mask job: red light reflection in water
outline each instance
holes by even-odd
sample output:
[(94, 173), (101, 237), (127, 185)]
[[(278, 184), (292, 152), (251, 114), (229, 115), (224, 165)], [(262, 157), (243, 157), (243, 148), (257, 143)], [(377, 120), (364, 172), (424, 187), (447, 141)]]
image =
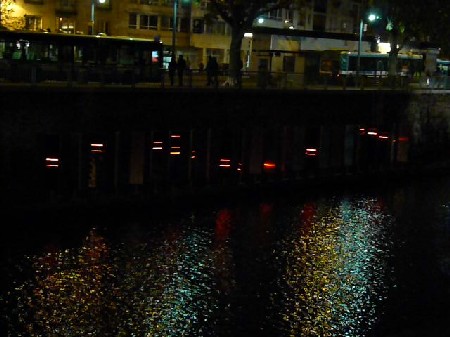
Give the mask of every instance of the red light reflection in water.
[(219, 242), (223, 242), (224, 241), (229, 237), (232, 221), (232, 214), (230, 210), (228, 209), (222, 209), (217, 213), (215, 231), (216, 240)]
[(303, 230), (307, 233), (308, 233), (311, 228), (314, 221), (314, 219), (317, 213), (317, 205), (314, 203), (305, 203), (301, 211), (300, 218)]

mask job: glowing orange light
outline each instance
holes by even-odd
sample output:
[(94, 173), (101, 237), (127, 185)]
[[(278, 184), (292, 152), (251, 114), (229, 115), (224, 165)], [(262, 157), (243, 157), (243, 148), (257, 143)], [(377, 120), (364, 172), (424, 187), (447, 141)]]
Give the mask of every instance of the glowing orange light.
[(268, 170), (272, 170), (276, 168), (276, 164), (274, 162), (270, 161), (267, 161), (263, 163), (263, 165), (264, 169)]
[(367, 133), (369, 136), (377, 136), (378, 134), (378, 133), (377, 129), (372, 128), (374, 129), (369, 129)]
[(317, 156), (317, 154), (318, 152), (316, 148), (306, 148), (305, 153), (305, 155), (310, 156)]
[(169, 136), (172, 138), (181, 138), (181, 135), (177, 134), (174, 134)]
[(182, 148), (179, 146), (171, 146), (170, 155), (180, 155), (181, 153), (180, 149)]

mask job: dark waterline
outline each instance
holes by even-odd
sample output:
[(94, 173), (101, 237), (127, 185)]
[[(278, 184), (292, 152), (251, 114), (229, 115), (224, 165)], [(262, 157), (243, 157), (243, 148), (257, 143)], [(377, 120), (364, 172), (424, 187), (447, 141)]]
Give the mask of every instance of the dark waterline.
[(17, 214), (17, 224), (11, 221), (11, 235), (2, 237), (2, 284), (2, 327), (13, 335), (36, 336), (53, 333), (63, 336), (77, 336), (90, 333), (94, 336), (120, 335), (185, 336), (449, 336), (450, 332), (446, 321), (450, 311), (447, 307), (450, 299), (450, 178), (442, 176), (405, 183), (358, 189), (312, 190), (282, 195), (235, 198), (193, 207), (172, 207), (172, 211), (160, 211), (150, 208), (135, 211), (130, 208), (121, 216), (106, 207), (93, 209), (88, 218), (85, 214), (46, 214), (46, 222), (35, 215)]

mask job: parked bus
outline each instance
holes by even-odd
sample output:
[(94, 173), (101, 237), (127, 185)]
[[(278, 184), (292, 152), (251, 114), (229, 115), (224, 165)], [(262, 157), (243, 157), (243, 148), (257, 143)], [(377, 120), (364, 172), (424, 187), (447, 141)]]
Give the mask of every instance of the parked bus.
[[(360, 68), (359, 75), (367, 77), (385, 77), (388, 75), (389, 67), (388, 63), (389, 61), (389, 54), (385, 53), (367, 52), (361, 52), (359, 56), (360, 60)], [(404, 76), (412, 75), (416, 72), (423, 70), (423, 59), (422, 55), (412, 54), (413, 55), (405, 54), (398, 54), (397, 69), (397, 75)], [(358, 57), (358, 53), (346, 51), (347, 52), (341, 52), (339, 66), (339, 75), (348, 76), (356, 76)]]
[(446, 59), (439, 59), (439, 57), (436, 61), (437, 71), (441, 74), (447, 76), (450, 74), (449, 69), (450, 71), (450, 60)]
[(75, 80), (84, 82), (93, 81), (98, 81), (116, 83), (145, 82), (160, 82), (163, 63), (163, 44), (158, 41), (125, 37), (96, 36), (23, 31), (0, 31), (0, 79), (16, 82), (23, 81), (27, 82), (59, 80)]

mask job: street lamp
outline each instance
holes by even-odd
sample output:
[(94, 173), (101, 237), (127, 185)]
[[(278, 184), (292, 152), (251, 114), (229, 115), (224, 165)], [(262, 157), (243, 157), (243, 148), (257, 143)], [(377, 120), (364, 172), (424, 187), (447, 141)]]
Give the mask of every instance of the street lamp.
[[(359, 31), (358, 50), (357, 61), (356, 78), (356, 82), (359, 86), (360, 70), (361, 52), (361, 48), (363, 32), (364, 22), (363, 18), (361, 18), (359, 27)], [(372, 22), (379, 19), (380, 17), (372, 13), (368, 15), (368, 19), (371, 23)]]
[(251, 65), (252, 51), (253, 37), (253, 33), (249, 32), (248, 33), (244, 33), (244, 38), (247, 38), (249, 41), (248, 45), (247, 60), (246, 65), (246, 69), (249, 70)]
[(175, 57), (176, 57), (176, 38), (177, 20), (178, 2), (178, 0), (173, 0), (173, 13), (172, 32), (172, 56)]
[(102, 4), (103, 4), (107, 1), (105, 0), (91, 0), (91, 20), (89, 28), (89, 35), (93, 35), (95, 34), (94, 30), (95, 24), (95, 8), (97, 3)]

